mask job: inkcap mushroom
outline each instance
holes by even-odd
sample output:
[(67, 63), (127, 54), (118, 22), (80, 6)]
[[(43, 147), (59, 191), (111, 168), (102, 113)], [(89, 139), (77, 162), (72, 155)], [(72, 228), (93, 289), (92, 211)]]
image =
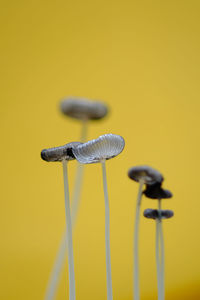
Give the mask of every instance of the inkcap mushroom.
[(105, 210), (105, 232), (106, 254), (106, 263), (107, 285), (107, 300), (113, 300), (112, 285), (111, 269), (110, 246), (110, 227), (109, 206), (108, 191), (106, 173), (106, 168), (105, 164), (106, 160), (110, 159), (116, 156), (122, 152), (124, 148), (125, 144), (124, 140), (121, 136), (113, 134), (105, 134), (96, 139), (92, 140), (80, 145), (73, 149), (73, 153), (76, 158), (80, 163), (84, 164), (101, 163), (102, 167), (103, 183), (104, 188)]
[(152, 185), (157, 183), (161, 184), (163, 180), (163, 177), (161, 173), (155, 169), (149, 166), (145, 165), (140, 165), (142, 166), (137, 166), (131, 167), (128, 171), (128, 177), (133, 180), (137, 182), (139, 182), (139, 187), (136, 205), (135, 221), (134, 232), (134, 268), (133, 272), (134, 278), (134, 285), (133, 290), (134, 296), (134, 300), (140, 300), (139, 281), (139, 230), (140, 210), (142, 195), (142, 191), (144, 184)]

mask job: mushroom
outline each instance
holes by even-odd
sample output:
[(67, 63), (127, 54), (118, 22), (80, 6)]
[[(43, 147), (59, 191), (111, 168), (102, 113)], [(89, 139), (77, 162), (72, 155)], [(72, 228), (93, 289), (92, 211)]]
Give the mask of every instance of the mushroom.
[[(73, 97), (69, 97), (62, 100), (60, 104), (60, 109), (63, 114), (69, 117), (77, 119), (81, 121), (82, 125), (80, 140), (82, 143), (86, 142), (88, 122), (91, 120), (99, 120), (103, 118), (107, 115), (108, 111), (107, 105), (100, 101), (93, 100), (89, 100), (84, 98)], [(83, 176), (83, 165), (78, 164), (76, 173), (75, 182), (72, 205), (72, 219), (75, 220), (79, 206), (80, 198), (80, 193)]]
[[(69, 97), (62, 100), (60, 104), (60, 109), (63, 114), (69, 117), (77, 119), (81, 121), (82, 125), (80, 140), (82, 143), (86, 142), (87, 136), (87, 132), (88, 122), (91, 120), (99, 120), (105, 117), (108, 113), (108, 106), (101, 101), (91, 100), (83, 98), (75, 97)], [(72, 206), (72, 216), (75, 220), (78, 211), (80, 196), (80, 192), (83, 175), (83, 165), (78, 164), (76, 173), (74, 193), (73, 197)]]
[[(82, 123), (82, 127), (80, 139), (82, 143), (86, 142), (88, 122), (91, 120), (99, 120), (105, 117), (108, 113), (108, 109), (107, 105), (100, 101), (93, 100), (89, 100), (84, 98), (74, 97), (69, 97), (62, 100), (60, 104), (60, 109), (63, 114), (69, 117), (77, 119)], [(72, 219), (75, 219), (78, 211), (80, 196), (80, 192), (83, 175), (83, 166), (78, 163), (76, 174), (74, 191), (72, 205)]]
[[(161, 183), (160, 181), (159, 183), (155, 183), (151, 185), (147, 185), (145, 191), (144, 189), (143, 193), (147, 197), (151, 199), (157, 199), (158, 201), (158, 210), (152, 210), (151, 212), (149, 211), (150, 215), (154, 214), (158, 214), (158, 217), (156, 217), (156, 259), (157, 271), (158, 291), (158, 300), (164, 300), (165, 296), (164, 277), (164, 242), (162, 224), (162, 219), (172, 217), (174, 212), (170, 211), (163, 211), (161, 208), (161, 199), (165, 199), (170, 198), (174, 195), (168, 190), (162, 188)], [(146, 211), (145, 214), (148, 215), (148, 211)]]
[[(99, 101), (91, 101), (86, 99), (80, 98), (71, 97), (62, 100), (60, 104), (60, 108), (61, 112), (67, 116), (80, 120), (82, 126), (80, 138), (80, 142), (85, 142), (87, 137), (87, 130), (88, 124), (90, 120), (99, 120), (103, 118), (107, 115), (108, 111), (107, 106), (103, 103)], [(45, 300), (54, 300), (58, 286), (60, 274), (62, 270), (62, 266), (65, 259), (67, 247), (66, 232), (64, 232), (63, 235), (54, 264), (53, 269), (50, 275), (48, 282), (46, 291)], [(82, 165), (78, 163), (76, 171), (74, 189), (72, 196), (71, 209), (71, 215), (72, 227), (76, 220), (77, 215), (80, 203), (80, 195), (83, 177), (83, 173), (84, 169)]]
[(129, 169), (128, 174), (129, 178), (137, 182), (139, 182), (143, 179), (144, 183), (150, 185), (156, 183), (160, 183), (164, 180), (163, 176), (160, 172), (153, 168), (149, 166), (145, 165), (140, 165), (142, 166), (136, 166)]
[(72, 149), (72, 148), (80, 144), (80, 142), (72, 142), (62, 146), (47, 149), (43, 149), (41, 152), (41, 158), (46, 161), (49, 162), (56, 162), (65, 160), (67, 161), (76, 159), (75, 158), (73, 154)]
[(96, 101), (94, 100), (92, 101), (84, 98), (72, 97), (68, 97), (70, 98), (63, 99), (60, 105), (60, 108), (63, 113), (68, 116), (73, 118), (83, 120), (81, 121), (94, 120), (98, 120), (106, 116), (108, 112), (108, 109), (106, 105), (100, 101)]
[(76, 158), (80, 163), (85, 164), (97, 163), (101, 163), (102, 167), (103, 183), (104, 188), (105, 210), (105, 232), (106, 254), (106, 263), (107, 285), (107, 300), (113, 300), (112, 287), (111, 269), (110, 246), (110, 233), (109, 206), (108, 191), (106, 173), (106, 168), (105, 164), (106, 160), (110, 159), (116, 156), (122, 152), (124, 148), (125, 144), (124, 140), (121, 136), (112, 134), (105, 134), (96, 139), (92, 140), (80, 145), (73, 149), (73, 153)]
[(168, 190), (164, 189), (161, 187), (161, 183), (158, 182), (151, 185), (146, 184), (146, 188), (143, 192), (144, 195), (149, 198), (154, 199), (158, 199), (160, 201), (161, 199), (165, 199), (170, 198), (173, 196), (171, 192)]
[(150, 186), (153, 184), (157, 183), (161, 183), (163, 181), (163, 177), (161, 173), (158, 171), (149, 166), (145, 165), (140, 165), (142, 166), (136, 166), (129, 169), (128, 173), (128, 177), (133, 180), (137, 182), (139, 182), (139, 187), (136, 206), (135, 222), (134, 233), (134, 271), (133, 269), (134, 277), (134, 300), (140, 300), (139, 281), (139, 228), (140, 210), (142, 195), (143, 184), (147, 184)]
[(69, 117), (77, 119), (81, 121), (82, 123), (82, 130), (80, 142), (84, 142), (86, 141), (87, 129), (88, 121), (91, 120), (99, 120), (105, 117), (108, 113), (108, 109), (107, 105), (100, 101), (91, 100), (83, 98), (75, 97), (70, 97), (63, 99), (60, 104), (60, 109), (63, 114)]
[(173, 217), (174, 216), (174, 212), (171, 210), (160, 210), (160, 212), (156, 209), (145, 209), (143, 213), (144, 217), (149, 219), (153, 219), (155, 220), (160, 218), (163, 219), (168, 219)]
[[(74, 265), (73, 252), (72, 229), (70, 209), (69, 192), (68, 181), (67, 166), (67, 162), (75, 159), (72, 150), (82, 143), (77, 142), (73, 142), (62, 146), (53, 148), (45, 149), (41, 151), (41, 158), (44, 160), (49, 162), (54, 161), (62, 162), (63, 169), (64, 187), (65, 203), (66, 225), (66, 236), (68, 255), (69, 282), (69, 300), (75, 300), (75, 284)], [(46, 294), (45, 299), (53, 299), (54, 293), (55, 292), (54, 288), (57, 282), (57, 272), (53, 278), (52, 276), (52, 280), (53, 285), (49, 287)]]

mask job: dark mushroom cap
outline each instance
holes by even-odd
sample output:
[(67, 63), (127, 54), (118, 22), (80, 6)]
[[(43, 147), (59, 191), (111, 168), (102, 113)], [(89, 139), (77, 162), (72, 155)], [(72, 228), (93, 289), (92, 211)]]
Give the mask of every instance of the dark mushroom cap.
[(157, 219), (161, 218), (162, 219), (166, 219), (170, 218), (174, 216), (174, 212), (171, 210), (162, 210), (158, 211), (157, 209), (145, 209), (143, 213), (144, 217), (151, 219)]
[(71, 97), (71, 98), (64, 99), (61, 103), (60, 106), (61, 111), (66, 115), (73, 118), (84, 120), (97, 120), (102, 118), (106, 116), (108, 112), (108, 110), (107, 106), (103, 103), (99, 101), (92, 101), (87, 99)]
[(168, 190), (164, 189), (161, 187), (161, 183), (157, 183), (150, 185), (146, 185), (146, 188), (143, 192), (144, 195), (149, 198), (154, 199), (165, 199), (170, 198), (174, 195)]
[(159, 182), (160, 184), (163, 180), (163, 177), (161, 173), (151, 167), (144, 165), (140, 166), (136, 166), (129, 169), (128, 174), (129, 178), (133, 180), (138, 182), (141, 180), (143, 180), (145, 184), (149, 184), (150, 185)]
[(74, 155), (73, 154), (72, 149), (76, 147), (82, 143), (79, 142), (72, 142), (62, 146), (56, 147), (42, 150), (41, 153), (41, 158), (46, 161), (51, 162), (67, 160), (67, 161), (75, 159)]
[(82, 144), (73, 149), (73, 153), (75, 157), (80, 163), (84, 164), (88, 164), (101, 162), (101, 161), (110, 159), (116, 156), (122, 152), (124, 148), (125, 144), (124, 140), (121, 136), (113, 134), (106, 134), (97, 138)]

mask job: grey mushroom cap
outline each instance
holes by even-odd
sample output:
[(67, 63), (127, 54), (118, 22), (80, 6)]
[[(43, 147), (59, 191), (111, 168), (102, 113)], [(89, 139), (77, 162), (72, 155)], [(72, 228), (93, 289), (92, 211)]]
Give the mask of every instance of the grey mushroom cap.
[(110, 159), (116, 156), (122, 152), (124, 148), (125, 144), (123, 137), (113, 134), (105, 134), (95, 139), (82, 144), (73, 149), (73, 153), (75, 157), (80, 163), (84, 164), (88, 164), (101, 162), (101, 161)]
[(101, 119), (106, 116), (108, 112), (108, 108), (103, 102), (94, 100), (94, 101), (82, 98), (71, 97), (63, 100), (62, 101), (60, 105), (61, 112), (68, 116), (76, 119), (85, 120), (97, 120)]
[(145, 209), (143, 213), (144, 217), (151, 219), (168, 219), (174, 216), (174, 212), (171, 210), (162, 210), (158, 211), (157, 209)]
[(80, 142), (73, 142), (66, 144), (67, 145), (52, 148), (44, 149), (41, 152), (41, 158), (46, 161), (49, 162), (54, 162), (66, 160), (68, 161), (70, 160), (74, 160), (75, 158), (72, 151), (74, 148), (81, 144)]
[(153, 184), (157, 182), (161, 183), (164, 179), (161, 173), (158, 171), (149, 166), (145, 165), (140, 165), (142, 166), (136, 166), (129, 169), (128, 174), (129, 178), (133, 180), (138, 182), (142, 180), (143, 180), (145, 184), (149, 184), (149, 185)]
[(172, 197), (174, 195), (171, 192), (171, 191), (164, 189), (161, 187), (161, 183), (155, 183), (151, 185), (146, 185), (146, 189), (143, 192), (144, 195), (149, 198), (154, 199), (167, 199)]

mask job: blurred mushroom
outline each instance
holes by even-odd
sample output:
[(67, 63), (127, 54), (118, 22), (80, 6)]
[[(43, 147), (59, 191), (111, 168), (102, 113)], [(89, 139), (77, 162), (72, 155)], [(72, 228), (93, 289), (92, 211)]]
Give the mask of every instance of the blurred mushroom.
[(140, 165), (142, 166), (136, 166), (129, 169), (128, 174), (129, 178), (137, 182), (141, 181), (142, 180), (145, 182), (143, 183), (150, 185), (156, 183), (161, 183), (163, 180), (164, 179), (161, 173), (155, 169), (149, 166), (145, 165)]
[(171, 198), (174, 195), (168, 190), (164, 189), (161, 187), (161, 183), (155, 183), (151, 185), (146, 185), (146, 189), (143, 192), (144, 195), (149, 198), (154, 199), (160, 200), (163, 199)]
[(100, 101), (90, 100), (82, 98), (74, 97), (71, 97), (64, 99), (61, 101), (60, 108), (63, 114), (64, 114), (70, 117), (84, 121), (89, 120), (98, 120), (103, 118), (107, 115), (108, 111), (107, 105)]
[(159, 211), (156, 209), (145, 209), (143, 213), (144, 217), (149, 219), (153, 219), (155, 220), (160, 218), (163, 219), (168, 219), (174, 216), (174, 212), (171, 210), (161, 210), (159, 214)]
[[(143, 192), (143, 194), (147, 197), (151, 199), (157, 199), (158, 201), (158, 210), (156, 210), (158, 213), (158, 218), (156, 218), (156, 257), (157, 269), (158, 289), (158, 299), (160, 300), (164, 300), (165, 296), (164, 277), (164, 244), (163, 231), (162, 227), (163, 211), (161, 208), (161, 199), (167, 199), (173, 197), (172, 193), (168, 190), (162, 188), (161, 183), (160, 181), (159, 183), (155, 183), (151, 185), (146, 184), (146, 188)], [(165, 211), (166, 217), (168, 212), (170, 217), (170, 215), (172, 211)]]
[(128, 177), (133, 180), (137, 182), (139, 182), (139, 187), (136, 205), (135, 223), (134, 232), (134, 271), (133, 269), (134, 277), (134, 300), (139, 300), (140, 298), (139, 283), (139, 247), (138, 249), (139, 241), (139, 230), (140, 208), (142, 196), (142, 192), (143, 186), (145, 184), (150, 184), (148, 185), (159, 183), (159, 184), (163, 181), (163, 177), (161, 173), (158, 171), (149, 166), (145, 165), (140, 165), (142, 166), (136, 166), (129, 169), (128, 173)]
[(107, 105), (100, 101), (85, 99), (86, 98), (73, 97), (70, 97), (63, 99), (60, 104), (60, 109), (63, 114), (69, 117), (77, 119), (82, 123), (81, 142), (85, 142), (86, 141), (88, 122), (91, 120), (99, 120), (104, 118), (108, 113), (108, 109)]

